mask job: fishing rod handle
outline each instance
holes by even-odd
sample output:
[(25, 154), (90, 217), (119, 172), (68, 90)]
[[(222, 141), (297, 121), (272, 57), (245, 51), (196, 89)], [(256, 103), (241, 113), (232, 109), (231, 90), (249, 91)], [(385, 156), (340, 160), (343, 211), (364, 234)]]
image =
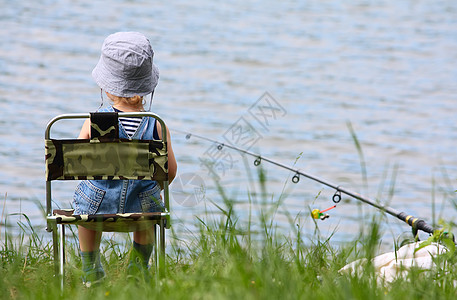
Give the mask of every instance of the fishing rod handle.
[(399, 219), (405, 222), (415, 229), (417, 229), (425, 232), (431, 234), (433, 234), (434, 230), (434, 228), (427, 224), (424, 220), (417, 218), (416, 218), (411, 215), (407, 215), (406, 213), (402, 212), (397, 215)]
[(435, 230), (434, 228), (427, 224), (424, 220), (420, 219), (419, 219), (416, 224), (416, 228), (425, 232), (430, 233), (428, 234), (433, 234)]

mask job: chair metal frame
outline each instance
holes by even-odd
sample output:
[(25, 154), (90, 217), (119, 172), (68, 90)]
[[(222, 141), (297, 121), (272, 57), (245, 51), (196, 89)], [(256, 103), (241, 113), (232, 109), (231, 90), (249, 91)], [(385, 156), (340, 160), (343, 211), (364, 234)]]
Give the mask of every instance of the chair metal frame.
[[(65, 268), (65, 225), (76, 224), (83, 224), (76, 220), (72, 221), (64, 220), (53, 212), (52, 203), (52, 194), (51, 181), (46, 175), (46, 211), (47, 231), (52, 233), (55, 277), (60, 276), (60, 286), (63, 291), (64, 286)], [(143, 223), (148, 222), (154, 226), (154, 262), (157, 276), (163, 276), (165, 263), (165, 229), (170, 227), (169, 183), (168, 178), (168, 170), (166, 173), (167, 180), (161, 181), (164, 195), (165, 212), (159, 213), (150, 213), (146, 222), (143, 218)], [(167, 132), (165, 122), (157, 115), (150, 112), (135, 112), (123, 113), (119, 112), (117, 117), (151, 117), (158, 121), (161, 125), (162, 131), (162, 142), (167, 146)], [(45, 140), (51, 140), (51, 128), (58, 120), (79, 119), (86, 119), (91, 117), (89, 113), (81, 114), (64, 114), (57, 116), (50, 120), (46, 127), (45, 134)], [(138, 211), (137, 215), (148, 215)], [(128, 220), (124, 222), (137, 222), (134, 220)], [(58, 228), (60, 226), (60, 235)], [(71, 180), (79, 180), (77, 179), (68, 179)], [(127, 231), (135, 231), (133, 230), (124, 230)], [(168, 148), (166, 154), (168, 156)], [(118, 231), (116, 230), (108, 230), (111, 231)], [(129, 174), (122, 174), (127, 176)]]

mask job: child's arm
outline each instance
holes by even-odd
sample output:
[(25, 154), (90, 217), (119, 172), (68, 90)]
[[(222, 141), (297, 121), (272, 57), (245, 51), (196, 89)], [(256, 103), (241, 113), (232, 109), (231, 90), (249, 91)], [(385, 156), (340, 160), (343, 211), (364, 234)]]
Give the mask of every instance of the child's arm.
[(78, 139), (89, 139), (90, 137), (90, 119), (87, 119), (84, 123), (81, 129), (80, 133), (78, 137)]

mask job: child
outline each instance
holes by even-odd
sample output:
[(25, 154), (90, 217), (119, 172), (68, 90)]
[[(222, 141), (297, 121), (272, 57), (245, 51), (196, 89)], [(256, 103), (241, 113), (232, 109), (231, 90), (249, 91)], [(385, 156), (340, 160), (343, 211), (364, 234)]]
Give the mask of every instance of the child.
[[(95, 81), (111, 101), (112, 105), (99, 111), (135, 112), (144, 111), (143, 97), (151, 93), (151, 98), (158, 81), (159, 73), (153, 62), (154, 53), (148, 39), (142, 34), (135, 32), (118, 32), (107, 37), (103, 43), (100, 60), (92, 72)], [(154, 201), (160, 198), (161, 187), (156, 181), (138, 180), (90, 180), (81, 182), (76, 189), (74, 199), (75, 214), (96, 214), (139, 212), (152, 212), (163, 211), (162, 201)], [(83, 269), (83, 281), (86, 286), (93, 284), (104, 278), (105, 274), (100, 262), (99, 247), (102, 233), (79, 226), (78, 230)], [(119, 137), (135, 139), (161, 139), (161, 125), (152, 118), (145, 117), (141, 118), (120, 118), (119, 125)], [(129, 264), (129, 270), (135, 269), (146, 270), (148, 261), (152, 250), (153, 233), (152, 229), (134, 232), (133, 255)], [(169, 183), (176, 175), (177, 166), (171, 145), (169, 132), (167, 127)], [(86, 120), (82, 127), (79, 138), (84, 139), (90, 138), (90, 121)]]

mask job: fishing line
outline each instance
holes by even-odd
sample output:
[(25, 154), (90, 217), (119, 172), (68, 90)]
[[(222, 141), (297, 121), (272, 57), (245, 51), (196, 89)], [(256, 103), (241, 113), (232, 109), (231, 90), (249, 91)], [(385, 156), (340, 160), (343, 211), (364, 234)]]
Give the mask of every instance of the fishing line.
[[(172, 131), (184, 134), (187, 140), (193, 137), (213, 143), (217, 144), (217, 149), (221, 150), (225, 147), (251, 156), (255, 158), (254, 163), (255, 166), (259, 166), (263, 160), (272, 164), (295, 173), (291, 180), (294, 183), (298, 183), (301, 176), (312, 180), (318, 182), (335, 190), (335, 193), (332, 198), (333, 202), (336, 204), (341, 201), (341, 194), (347, 195), (364, 203), (372, 206), (397, 218), (406, 223), (412, 227), (413, 235), (417, 237), (418, 230), (420, 230), (430, 234), (433, 234), (435, 230), (432, 226), (428, 225), (424, 220), (397, 210), (387, 206), (380, 205), (373, 200), (343, 187), (323, 179), (300, 170), (281, 163), (261, 155), (229, 144), (223, 143), (213, 139), (188, 132), (174, 129), (169, 129)], [(313, 216), (322, 217), (322, 211), (314, 214)]]

